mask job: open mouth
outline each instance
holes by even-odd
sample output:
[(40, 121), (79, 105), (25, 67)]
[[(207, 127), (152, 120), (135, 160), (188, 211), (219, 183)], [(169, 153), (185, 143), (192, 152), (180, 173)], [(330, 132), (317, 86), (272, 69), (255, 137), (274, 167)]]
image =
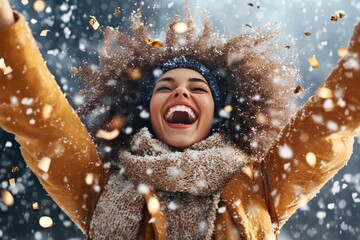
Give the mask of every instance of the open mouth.
[(190, 108), (184, 105), (177, 105), (168, 109), (164, 116), (165, 121), (172, 124), (192, 124), (197, 120), (197, 116), (195, 112)]

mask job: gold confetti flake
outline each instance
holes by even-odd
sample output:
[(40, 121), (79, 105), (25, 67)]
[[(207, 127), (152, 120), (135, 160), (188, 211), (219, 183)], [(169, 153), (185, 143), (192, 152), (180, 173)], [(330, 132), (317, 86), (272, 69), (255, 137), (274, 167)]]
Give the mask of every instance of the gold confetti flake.
[(319, 64), (314, 54), (313, 56), (309, 57), (308, 60), (312, 68), (318, 68), (319, 66)]
[(121, 9), (118, 7), (116, 8), (115, 9), (113, 14), (116, 15), (120, 14), (121, 13)]
[(305, 36), (311, 36), (311, 33), (309, 32), (304, 32)]
[(5, 62), (3, 58), (0, 58), (0, 67), (1, 69), (6, 67)]
[(343, 18), (347, 15), (343, 12), (341, 12), (338, 14), (339, 18)]
[(153, 197), (150, 197), (150, 198), (147, 204), (148, 209), (151, 214), (157, 214), (160, 208), (160, 204), (157, 198)]
[(336, 15), (334, 15), (330, 17), (330, 20), (333, 21), (337, 21), (338, 20), (338, 16)]
[(340, 57), (345, 57), (348, 53), (348, 49), (344, 47), (340, 47), (342, 48), (339, 48), (337, 52)]
[(32, 209), (36, 211), (37, 210), (39, 209), (39, 205), (38, 202), (36, 202), (32, 204)]
[(47, 104), (45, 104), (42, 109), (42, 118), (45, 120), (47, 120), (50, 116), (53, 109), (53, 107), (51, 105)]
[(42, 0), (36, 0), (33, 5), (35, 11), (40, 12), (42, 12), (45, 8), (46, 5), (44, 1)]
[(254, 5), (254, 4), (250, 2), (249, 4), (248, 2), (248, 6), (253, 7)]
[(10, 74), (13, 70), (10, 66), (6, 66), (8, 67), (2, 68), (2, 70), (4, 75)]
[(308, 152), (306, 155), (306, 162), (307, 162), (309, 166), (314, 167), (316, 166), (316, 160), (317, 162), (316, 155), (312, 152)]
[(47, 35), (50, 30), (49, 30), (45, 29), (47, 30), (42, 30), (40, 34), (40, 36), (44, 36), (43, 37), (47, 36)]
[(3, 201), (5, 205), (10, 206), (14, 205), (14, 198), (11, 193), (7, 190), (2, 190), (2, 201)]
[(119, 134), (121, 132), (117, 129), (115, 129), (113, 130), (108, 132), (100, 129), (100, 131), (99, 129), (96, 135), (96, 137), (106, 140), (111, 140), (115, 139)]
[(163, 43), (159, 40), (155, 40), (149, 39), (145, 41), (147, 42), (146, 43), (149, 45), (151, 45), (156, 48), (159, 49), (163, 47)]
[(4, 59), (2, 58), (0, 58), (0, 68), (3, 72), (4, 75), (6, 75), (12, 72), (13, 70), (10, 66), (6, 66), (5, 63)]
[(10, 178), (9, 181), (10, 185), (14, 187), (16, 185), (15, 178)]
[(173, 26), (173, 29), (178, 33), (183, 33), (187, 31), (188, 29), (188, 27), (186, 23), (182, 22), (177, 22), (179, 23), (175, 23)]
[(333, 91), (331, 89), (324, 87), (320, 87), (317, 94), (319, 98), (326, 99), (333, 98)]
[(91, 20), (90, 18), (89, 22), (95, 31), (96, 30), (100, 27), (100, 26), (99, 22), (97, 20), (94, 16), (91, 16)]
[(285, 47), (286, 49), (290, 49), (290, 45), (286, 45)]
[(12, 173), (18, 172), (19, 171), (19, 167), (17, 166), (12, 167), (12, 171), (11, 169)]
[(230, 113), (232, 110), (233, 109), (231, 105), (226, 105), (224, 108), (224, 110), (228, 113)]
[(87, 173), (85, 179), (85, 181), (87, 185), (91, 185), (93, 182), (94, 178), (94, 174), (92, 173)]
[(256, 116), (256, 122), (259, 124), (265, 124), (267, 122), (267, 118), (264, 114), (260, 113)]
[(304, 91), (304, 89), (300, 86), (299, 85), (295, 88), (294, 93), (297, 94), (302, 94)]
[(124, 116), (123, 118), (121, 115), (116, 115), (111, 121), (108, 127), (108, 129), (112, 130), (116, 129), (120, 129), (124, 126), (125, 122)]
[(41, 218), (40, 216), (39, 223), (42, 228), (49, 228), (53, 226), (53, 221), (50, 217), (46, 216), (42, 216)]
[(246, 166), (242, 168), (242, 172), (244, 172), (251, 180), (253, 177), (253, 173), (252, 169), (248, 166)]
[(142, 72), (141, 69), (137, 68), (133, 68), (135, 69), (131, 69), (128, 71), (128, 75), (129, 79), (134, 80), (140, 80), (142, 76)]
[(37, 165), (39, 169), (46, 173), (48, 172), (50, 167), (51, 161), (52, 160), (48, 157), (45, 157), (41, 158)]
[(30, 2), (27, 0), (21, 0), (21, 3), (24, 5), (26, 5)]

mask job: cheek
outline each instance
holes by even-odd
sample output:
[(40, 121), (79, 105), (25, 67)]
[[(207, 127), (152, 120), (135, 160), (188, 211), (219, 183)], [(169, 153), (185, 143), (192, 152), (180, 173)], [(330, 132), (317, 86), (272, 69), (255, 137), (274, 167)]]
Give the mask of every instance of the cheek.
[(200, 99), (199, 100), (199, 105), (198, 105), (200, 109), (202, 114), (207, 116), (209, 117), (213, 117), (214, 115), (214, 103), (212, 98), (206, 98), (208, 97)]
[(152, 122), (161, 117), (161, 110), (164, 103), (164, 101), (162, 97), (160, 96), (153, 96), (150, 101), (150, 119)]

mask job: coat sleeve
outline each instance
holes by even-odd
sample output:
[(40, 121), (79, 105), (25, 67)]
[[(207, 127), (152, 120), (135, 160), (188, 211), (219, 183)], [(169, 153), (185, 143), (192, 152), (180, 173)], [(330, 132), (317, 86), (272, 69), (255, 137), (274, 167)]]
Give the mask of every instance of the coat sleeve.
[(354, 137), (360, 135), (360, 45), (360, 23), (358, 23), (350, 43), (347, 56), (341, 59), (318, 91), (292, 119), (282, 131), (278, 139), (265, 157), (262, 168), (266, 200), (275, 229), (280, 229), (283, 225), (296, 210), (313, 198), (323, 185), (330, 179), (346, 164), (352, 153)]
[(87, 231), (89, 222), (104, 182), (105, 176), (101, 160), (97, 154), (96, 150), (91, 138), (83, 125), (65, 98), (54, 78), (49, 71), (44, 62), (28, 27), (26, 21), (20, 16), (15, 13), (16, 23), (0, 31), (0, 67), (0, 127), (13, 134), (21, 146), (21, 152), (27, 164), (37, 177), (50, 196), (83, 232)]

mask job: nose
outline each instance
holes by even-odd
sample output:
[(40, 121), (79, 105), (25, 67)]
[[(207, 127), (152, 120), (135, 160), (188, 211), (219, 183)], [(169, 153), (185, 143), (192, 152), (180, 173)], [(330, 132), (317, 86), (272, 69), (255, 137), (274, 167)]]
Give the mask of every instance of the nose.
[(181, 97), (189, 98), (189, 94), (188, 90), (184, 87), (179, 87), (175, 89), (173, 94), (174, 98), (177, 98), (183, 96)]

